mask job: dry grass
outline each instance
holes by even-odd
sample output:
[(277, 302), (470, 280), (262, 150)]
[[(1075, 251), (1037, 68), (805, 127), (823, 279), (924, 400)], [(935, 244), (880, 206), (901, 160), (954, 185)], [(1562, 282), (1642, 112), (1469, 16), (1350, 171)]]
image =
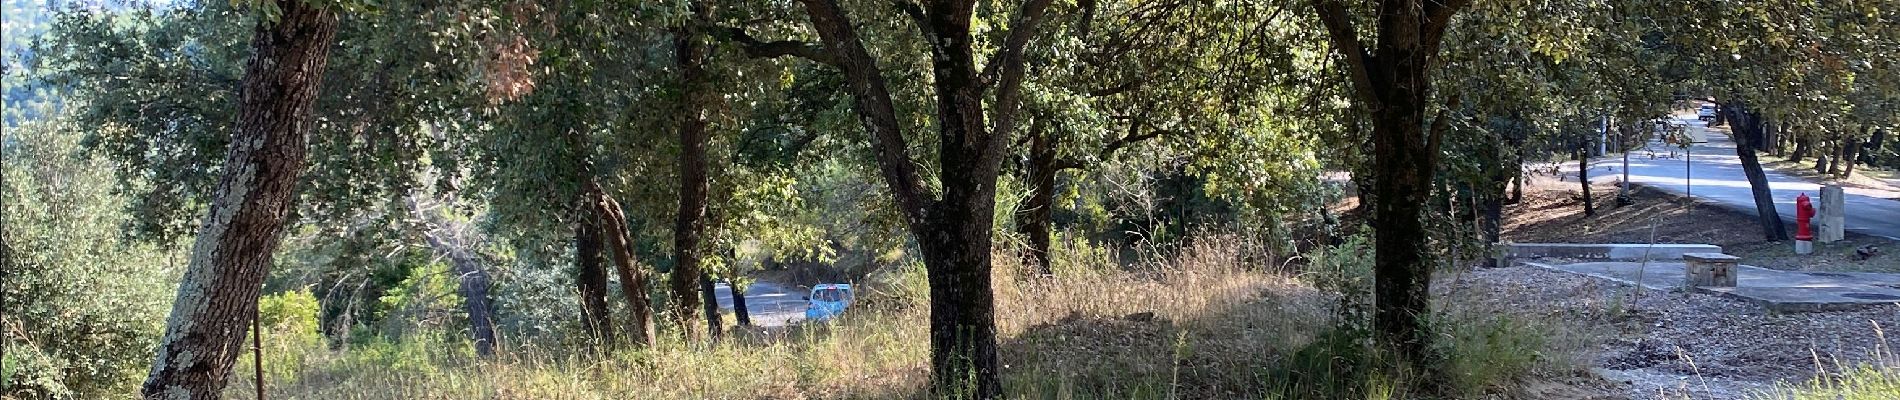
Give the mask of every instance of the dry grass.
[[(1056, 279), (1019, 279), (1022, 268), (1009, 257), (997, 257), (996, 282), (998, 331), (1006, 390), (1014, 398), (1041, 399), (1104, 398), (1273, 398), (1285, 388), (1289, 356), (1306, 350), (1329, 360), (1345, 357), (1312, 345), (1337, 327), (1331, 297), (1291, 273), (1269, 273), (1247, 263), (1246, 247), (1233, 240), (1202, 240), (1179, 256), (1114, 269), (1105, 250), (1063, 250)], [(837, 323), (764, 335), (750, 334), (703, 348), (670, 341), (648, 351), (623, 351), (603, 358), (571, 353), (558, 348), (512, 348), (493, 361), (475, 360), (450, 341), (416, 341), (360, 347), (346, 352), (317, 351), (298, 366), (276, 365), (268, 386), (273, 398), (352, 399), (687, 399), (796, 399), (921, 398), (927, 382), (928, 332), (919, 271), (915, 266), (873, 276), (861, 306)], [(1496, 397), (1538, 373), (1575, 370), (1540, 336), (1562, 321), (1510, 314), (1507, 308), (1447, 306), (1444, 332), (1457, 392)], [(252, 398), (248, 379), (234, 378), (227, 398)]]

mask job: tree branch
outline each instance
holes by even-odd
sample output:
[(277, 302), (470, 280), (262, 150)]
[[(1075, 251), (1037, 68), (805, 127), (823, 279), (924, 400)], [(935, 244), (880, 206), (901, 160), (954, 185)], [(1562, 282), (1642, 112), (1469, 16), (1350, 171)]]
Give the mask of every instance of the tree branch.
[(1133, 134), (1125, 136), (1106, 144), (1100, 152), (1100, 158), (1104, 159), (1108, 158), (1121, 149), (1133, 144), (1162, 136), (1179, 133), (1178, 131), (1157, 129), (1141, 134)]
[[(1012, 134), (1015, 124), (1015, 115), (1020, 107), (1018, 100), (1025, 71), (1024, 48), (1033, 36), (1051, 0), (1027, 0), (1019, 11), (1018, 15), (999, 57), (986, 66), (986, 70), (996, 68), (1000, 63), (1000, 76), (978, 77), (978, 87), (990, 84), (992, 79), (997, 79), (995, 113), (991, 134), (1006, 137)], [(992, 151), (1002, 152), (1001, 141), (997, 141)], [(989, 75), (991, 71), (985, 71), (984, 75)]]
[(1087, 92), (1087, 95), (1094, 97), (1104, 97), (1124, 93), (1138, 89), (1144, 85), (1145, 80), (1133, 80), (1114, 86), (1096, 89)]
[(936, 201), (923, 186), (896, 117), (892, 98), (879, 68), (864, 46), (837, 0), (799, 0), (804, 6), (827, 51), (837, 61), (836, 65), (844, 74), (862, 124), (871, 137), (872, 147), (882, 175), (893, 194), (896, 205), (913, 229), (919, 230), (928, 220), (927, 211)]
[(1366, 53), (1351, 22), (1350, 16), (1339, 0), (1310, 0), (1318, 17), (1326, 28), (1334, 50), (1345, 57), (1349, 74), (1354, 83), (1355, 92), (1368, 109), (1375, 112), (1382, 108), (1369, 69), (1373, 61), (1371, 56)]
[(1424, 27), (1426, 32), (1431, 33), (1435, 36), (1441, 36), (1447, 29), (1453, 15), (1468, 4), (1470, 0), (1445, 0), (1435, 3), (1427, 0), (1428, 14)]
[(1422, 31), (1424, 35), (1424, 43), (1427, 47), (1428, 54), (1437, 54), (1442, 43), (1442, 39), (1448, 29), (1451, 18), (1460, 10), (1468, 4), (1470, 0), (1444, 0), (1438, 2), (1426, 1), (1427, 10), (1427, 19), (1423, 22)]
[(998, 76), (1010, 74), (1003, 69), (1015, 68), (1021, 70), (1023, 49), (1036, 32), (1038, 26), (1051, 0), (1026, 0), (1019, 9), (1018, 14), (1011, 20), (1011, 30), (998, 54), (990, 64), (985, 65), (979, 78), (979, 85), (987, 86), (1005, 77)]
[(747, 56), (753, 58), (774, 58), (784, 56), (790, 56), (802, 58), (823, 64), (837, 66), (838, 62), (820, 46), (800, 41), (783, 40), (766, 42), (757, 39), (749, 35), (743, 28), (733, 27), (714, 28), (721, 39), (738, 44)]
[(1055, 171), (1060, 171), (1072, 169), (1080, 169), (1084, 167), (1084, 164), (1079, 160), (1072, 158), (1061, 158), (1054, 162), (1052, 166)]

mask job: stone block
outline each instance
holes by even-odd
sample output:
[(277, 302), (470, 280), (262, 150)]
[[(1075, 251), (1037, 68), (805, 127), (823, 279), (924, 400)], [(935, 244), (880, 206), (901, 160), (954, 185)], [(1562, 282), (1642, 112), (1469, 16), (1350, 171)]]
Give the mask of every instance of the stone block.
[(1740, 257), (1719, 253), (1689, 253), (1682, 256), (1686, 263), (1686, 286), (1695, 287), (1735, 287), (1737, 280), (1737, 267)]
[(1512, 259), (1558, 258), (1582, 260), (1632, 261), (1651, 260), (1678, 260), (1686, 253), (1719, 253), (1723, 251), (1720, 246), (1704, 244), (1602, 244), (1577, 243), (1510, 243), (1505, 246), (1506, 257)]

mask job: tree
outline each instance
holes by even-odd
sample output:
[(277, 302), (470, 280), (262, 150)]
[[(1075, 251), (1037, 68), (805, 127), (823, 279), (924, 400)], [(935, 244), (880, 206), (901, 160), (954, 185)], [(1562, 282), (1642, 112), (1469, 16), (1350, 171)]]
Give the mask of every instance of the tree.
[[(1432, 72), (1443, 38), (1454, 16), (1468, 1), (1383, 0), (1376, 8), (1376, 40), (1369, 49), (1363, 45), (1352, 15), (1339, 0), (1312, 0), (1312, 6), (1327, 31), (1334, 51), (1341, 55), (1359, 105), (1373, 120), (1374, 205), (1372, 218), (1375, 226), (1375, 305), (1374, 326), (1383, 345), (1396, 351), (1402, 362), (1411, 363), (1421, 371), (1425, 370), (1430, 337), (1424, 326), (1429, 309), (1430, 279), (1434, 265), (1424, 237), (1428, 236), (1420, 219), (1430, 193), (1440, 145), (1452, 118), (1442, 113), (1426, 128), (1426, 115), (1432, 108)], [(1446, 109), (1456, 108), (1458, 96), (1446, 96)]]
[(583, 189), (586, 206), (591, 207), (599, 232), (604, 232), (609, 258), (613, 260), (628, 315), (625, 333), (629, 342), (640, 348), (651, 347), (656, 340), (654, 323), (651, 316), (652, 310), (647, 294), (648, 281), (645, 269), (636, 263), (630, 229), (621, 205), (597, 183), (589, 181)]
[(931, 0), (922, 5), (897, 3), (918, 26), (928, 47), (936, 114), (939, 195), (931, 193), (919, 173), (897, 115), (886, 78), (841, 4), (835, 0), (800, 0), (822, 44), (822, 54), (801, 43), (780, 47), (778, 55), (797, 55), (833, 66), (842, 71), (864, 129), (869, 133), (877, 165), (900, 213), (922, 252), (930, 286), (931, 308), (932, 390), (942, 397), (999, 398), (1002, 390), (997, 363), (993, 294), (991, 290), (991, 257), (996, 184), (1008, 138), (1013, 133), (1024, 68), (1023, 52), (1051, 1), (1025, 0), (1008, 24), (1010, 31), (987, 65), (979, 67), (975, 47), (978, 37), (970, 30), (977, 2), (965, 0)]
[(1745, 176), (1750, 184), (1760, 223), (1769, 241), (1784, 241), (1789, 239), (1787, 231), (1774, 206), (1774, 200), (1768, 188), (1767, 178), (1756, 154), (1761, 143), (1764, 139), (1764, 120), (1758, 113), (1748, 110), (1745, 104), (1737, 100), (1731, 100), (1723, 103), (1721, 110), (1725, 115), (1736, 143), (1736, 152), (1742, 163)]
[[(454, 216), (444, 215), (450, 211), (438, 209), (442, 205), (421, 199), (419, 194), (410, 196), (407, 201), (411, 213), (421, 221), (424, 239), (436, 253), (449, 258), (458, 283), (458, 293), (462, 296), (470, 330), (470, 337), (477, 355), (483, 357), (492, 357), (497, 343), (489, 292), (492, 281), (480, 254), (472, 250), (479, 242), (473, 229)], [(452, 205), (455, 201), (452, 194), (444, 202)]]
[(275, 20), (260, 21), (254, 30), (252, 59), (247, 66), (237, 107), (238, 125), (233, 133), (223, 173), (197, 240), (142, 394), (147, 398), (202, 399), (219, 397), (245, 336), (243, 328), (254, 319), (259, 292), (282, 231), (306, 153), (305, 137), (339, 20), (333, 12), (299, 0), (280, 0), (273, 3), (277, 11)]

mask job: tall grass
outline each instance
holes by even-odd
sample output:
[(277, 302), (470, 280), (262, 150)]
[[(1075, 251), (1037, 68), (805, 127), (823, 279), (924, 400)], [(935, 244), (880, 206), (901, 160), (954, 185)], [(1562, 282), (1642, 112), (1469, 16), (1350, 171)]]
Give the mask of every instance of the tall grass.
[(1817, 376), (1805, 383), (1798, 385), (1778, 385), (1775, 389), (1756, 396), (1763, 399), (1792, 400), (1883, 400), (1900, 399), (1900, 360), (1895, 354), (1881, 327), (1876, 323), (1872, 328), (1880, 340), (1870, 361), (1851, 366), (1836, 364), (1831, 372), (1816, 359)]
[[(1006, 391), (1015, 399), (1340, 398), (1339, 393), (1285, 389), (1313, 384), (1314, 367), (1299, 362), (1332, 363), (1372, 356), (1361, 336), (1341, 335), (1336, 318), (1336, 294), (1319, 289), (1297, 274), (1247, 264), (1247, 246), (1236, 240), (1198, 240), (1175, 256), (1149, 258), (1128, 268), (1112, 261), (1108, 250), (1061, 251), (1054, 279), (1026, 278), (1025, 267), (999, 252), (996, 271), (997, 321)], [(274, 360), (296, 360), (297, 366), (271, 366), (267, 384), (271, 398), (361, 399), (693, 399), (855, 399), (924, 397), (928, 374), (928, 327), (921, 266), (911, 265), (872, 276), (861, 304), (836, 323), (765, 332), (748, 331), (713, 345), (665, 341), (652, 349), (618, 351), (604, 356), (562, 347), (510, 346), (490, 361), (474, 358), (463, 341), (441, 335), (361, 346), (345, 351), (275, 348), (266, 351), (312, 351), (298, 357), (270, 357)], [(1500, 390), (1552, 360), (1530, 321), (1515, 317), (1483, 318), (1474, 313), (1448, 313), (1441, 326), (1454, 383), (1463, 394)], [(1357, 385), (1354, 398), (1396, 398), (1411, 378), (1343, 374), (1325, 385)], [(229, 398), (252, 398), (248, 375), (238, 373), (227, 393)]]

